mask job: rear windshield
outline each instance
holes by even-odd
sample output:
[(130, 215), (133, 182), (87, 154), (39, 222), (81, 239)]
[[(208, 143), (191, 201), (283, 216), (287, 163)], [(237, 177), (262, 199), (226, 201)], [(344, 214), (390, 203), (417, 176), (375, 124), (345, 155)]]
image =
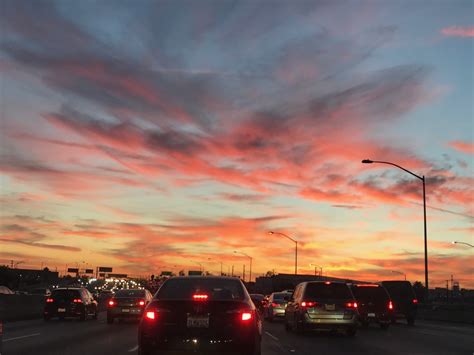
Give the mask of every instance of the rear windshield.
[(289, 294), (287, 293), (276, 293), (274, 294), (273, 295), (273, 299), (276, 300), (281, 300), (283, 301), (286, 295), (288, 298)]
[(392, 298), (397, 299), (411, 299), (415, 298), (415, 295), (413, 289), (411, 285), (408, 281), (386, 281), (382, 282), (383, 286), (387, 289)]
[(352, 294), (350, 290), (346, 284), (338, 283), (328, 283), (330, 284), (322, 283), (308, 283), (306, 287), (305, 297), (310, 297), (328, 299), (351, 299), (353, 298)]
[(52, 298), (53, 298), (57, 300), (68, 300), (76, 298), (81, 298), (81, 296), (79, 290), (56, 290), (52, 292)]
[(127, 289), (129, 290), (120, 290), (115, 293), (115, 297), (128, 297), (135, 298), (144, 297), (145, 295), (145, 291), (143, 290), (133, 290)]
[(163, 284), (155, 296), (156, 299), (177, 300), (189, 300), (193, 299), (193, 295), (199, 294), (208, 295), (209, 300), (243, 300), (245, 297), (244, 290), (240, 281), (239, 280), (223, 279), (214, 279), (190, 278), (188, 279), (170, 279)]
[(252, 294), (250, 295), (252, 300), (256, 300), (259, 301), (263, 300), (264, 296), (260, 294)]
[(389, 298), (387, 293), (384, 288), (380, 287), (373, 287), (355, 286), (351, 289), (354, 295), (357, 300), (372, 301), (372, 302), (377, 301), (387, 301)]

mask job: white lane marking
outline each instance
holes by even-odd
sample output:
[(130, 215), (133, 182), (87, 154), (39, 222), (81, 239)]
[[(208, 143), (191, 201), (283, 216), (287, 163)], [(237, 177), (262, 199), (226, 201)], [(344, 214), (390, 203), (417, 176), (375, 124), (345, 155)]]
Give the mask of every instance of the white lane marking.
[(18, 340), (31, 337), (38, 336), (41, 334), (39, 333), (36, 333), (32, 334), (16, 337), (5, 339), (1, 342), (6, 342), (16, 340)]
[(273, 340), (278, 341), (279, 341), (279, 339), (267, 331), (265, 331), (265, 335), (266, 334), (272, 338)]
[(130, 352), (134, 352), (138, 350), (138, 345), (133, 348), (127, 351)]

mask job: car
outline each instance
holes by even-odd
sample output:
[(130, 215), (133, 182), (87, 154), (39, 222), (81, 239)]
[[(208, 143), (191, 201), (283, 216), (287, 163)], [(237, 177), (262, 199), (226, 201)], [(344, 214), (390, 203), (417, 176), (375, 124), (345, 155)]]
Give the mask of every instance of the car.
[(264, 305), (265, 301), (264, 302), (265, 296), (262, 294), (250, 294), (251, 299), (254, 303), (258, 310), (258, 311), (262, 313), (264, 309)]
[(51, 296), (51, 290), (48, 288), (34, 288), (36, 289), (32, 289), (27, 292), (31, 295), (39, 295), (47, 297)]
[(48, 297), (45, 302), (43, 317), (45, 321), (49, 321), (52, 317), (57, 317), (61, 319), (69, 317), (73, 317), (78, 318), (82, 321), (86, 320), (87, 316), (97, 320), (98, 314), (98, 306), (91, 293), (85, 288), (59, 288), (54, 290), (53, 289), (51, 296)]
[(264, 313), (264, 318), (271, 322), (277, 318), (284, 318), (286, 305), (289, 298), (290, 298), (291, 294), (284, 292), (275, 292), (270, 295), (267, 303), (265, 304)]
[(383, 329), (388, 329), (393, 315), (393, 304), (387, 291), (384, 287), (378, 284), (353, 284), (351, 289), (358, 305), (359, 320), (363, 326), (367, 326), (373, 322), (377, 323)]
[(117, 291), (113, 297), (107, 302), (107, 323), (112, 324), (115, 319), (139, 319), (142, 315), (145, 308), (152, 299), (153, 297), (149, 291), (145, 289), (126, 289)]
[(262, 324), (259, 314), (244, 285), (240, 279), (233, 277), (194, 276), (190, 277), (174, 277), (167, 280), (163, 283), (146, 309), (139, 325), (138, 336), (139, 355), (155, 354), (158, 349), (160, 354), (170, 353), (175, 354), (226, 354), (261, 355)]
[(0, 286), (0, 294), (8, 295), (12, 295), (16, 293), (12, 291), (12, 290), (5, 286)]
[(295, 291), (288, 303), (285, 312), (285, 329), (288, 331), (292, 330), (299, 333), (309, 330), (344, 331), (346, 335), (353, 336), (357, 333), (358, 317), (358, 305), (348, 285), (342, 282), (318, 281), (300, 283), (295, 289)]
[(418, 301), (414, 289), (409, 281), (395, 280), (388, 280), (380, 282), (388, 291), (393, 303), (393, 308), (392, 322), (395, 323), (397, 319), (405, 318), (409, 326), (410, 325), (414, 325), (416, 320)]

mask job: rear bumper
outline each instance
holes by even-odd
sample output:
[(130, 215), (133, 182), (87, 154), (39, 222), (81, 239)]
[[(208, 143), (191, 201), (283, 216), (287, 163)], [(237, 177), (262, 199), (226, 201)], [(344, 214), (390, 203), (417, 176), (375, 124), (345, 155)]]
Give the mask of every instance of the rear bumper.
[(382, 323), (380, 324), (386, 323), (390, 323), (391, 320), (393, 316), (392, 314), (384, 313), (374, 313), (374, 316), (369, 313), (363, 313), (359, 315), (359, 319), (361, 322), (370, 323)]
[(80, 317), (84, 312), (84, 308), (76, 308), (70, 309), (72, 308), (68, 308), (63, 312), (59, 312), (57, 308), (51, 309), (53, 308), (47, 308), (45, 309), (44, 310), (44, 316), (53, 317), (65, 317), (63, 318), (70, 317)]
[(277, 308), (273, 308), (271, 312), (271, 315), (274, 317), (284, 317), (285, 315), (285, 309), (281, 308), (283, 309)]
[(108, 317), (119, 318), (139, 318), (141, 317), (143, 313), (143, 309), (121, 307), (117, 307), (115, 308), (108, 308), (107, 311), (107, 315)]
[(315, 329), (326, 329), (330, 330), (339, 329), (345, 329), (355, 327), (357, 326), (357, 315), (355, 314), (349, 319), (344, 319), (342, 315), (339, 317), (336, 316), (331, 318), (323, 318), (309, 317), (306, 313), (303, 319), (303, 322), (306, 328)]

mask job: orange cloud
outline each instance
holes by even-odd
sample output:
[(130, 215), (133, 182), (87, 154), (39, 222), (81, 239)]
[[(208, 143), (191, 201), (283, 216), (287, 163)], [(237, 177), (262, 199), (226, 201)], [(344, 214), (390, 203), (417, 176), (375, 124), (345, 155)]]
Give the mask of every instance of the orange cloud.
[(444, 36), (455, 37), (466, 37), (464, 38), (474, 37), (474, 26), (468, 26), (464, 27), (460, 26), (453, 26), (445, 28), (444, 28), (440, 31)]
[(450, 142), (449, 145), (450, 146), (458, 151), (468, 154), (474, 154), (474, 143), (470, 142), (456, 141), (452, 141), (454, 142)]

